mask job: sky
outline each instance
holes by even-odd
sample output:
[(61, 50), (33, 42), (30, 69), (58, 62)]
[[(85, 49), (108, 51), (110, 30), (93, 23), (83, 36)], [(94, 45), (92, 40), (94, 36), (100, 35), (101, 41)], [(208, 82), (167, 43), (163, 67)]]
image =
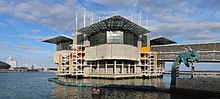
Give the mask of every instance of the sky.
[(0, 61), (5, 61), (10, 56), (17, 60), (19, 65), (30, 62), (40, 67), (57, 67), (53, 62), (53, 56), (55, 49), (55, 45), (42, 42), (44, 39), (62, 34), (70, 36), (75, 33), (75, 17), (77, 12), (78, 18), (78, 26), (79, 28), (83, 26), (83, 11), (86, 10), (86, 26), (92, 23), (92, 14), (94, 17), (94, 22), (96, 22), (118, 14), (130, 20), (132, 19), (137, 24), (141, 18), (141, 25), (151, 31), (150, 36), (152, 38), (160, 36), (164, 36), (179, 43), (206, 42), (220, 42), (220, 0), (0, 0)]

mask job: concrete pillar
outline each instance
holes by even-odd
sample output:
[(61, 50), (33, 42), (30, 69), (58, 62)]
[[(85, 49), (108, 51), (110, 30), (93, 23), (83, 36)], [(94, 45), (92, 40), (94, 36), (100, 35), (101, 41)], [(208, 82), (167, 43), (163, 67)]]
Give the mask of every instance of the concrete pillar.
[(130, 61), (128, 64), (128, 74), (130, 74)]
[(141, 35), (139, 36), (138, 37), (138, 48), (140, 52), (142, 45), (142, 35)]
[(146, 63), (147, 65), (147, 60), (145, 58), (144, 62), (145, 60), (144, 65), (144, 71), (148, 70), (147, 69), (147, 67)]
[(150, 35), (147, 35), (147, 46), (150, 46)]
[(154, 73), (157, 73), (158, 72), (157, 61), (157, 53), (154, 52), (153, 54), (154, 58), (154, 63), (153, 65), (154, 69)]
[(92, 63), (90, 63), (90, 73), (92, 73)]
[(97, 65), (98, 75), (99, 73), (99, 64), (100, 66), (99, 61), (97, 61)]
[(88, 40), (88, 36), (86, 34), (82, 34), (84, 35), (84, 46), (90, 46), (90, 41)]
[(136, 61), (134, 64), (134, 73), (136, 73)]
[(114, 60), (114, 74), (116, 74), (116, 60)]
[(191, 66), (191, 78), (193, 78), (194, 74), (194, 70), (195, 70), (194, 66)]
[[(81, 61), (80, 59), (81, 63), (81, 67), (80, 65), (81, 69), (81, 74), (84, 70), (83, 69), (82, 56), (82, 52), (81, 54)], [(80, 50), (82, 51), (82, 45)]]
[(69, 52), (69, 73), (73, 73), (73, 69), (74, 71), (73, 66), (73, 54), (72, 56), (71, 52)]
[(162, 67), (161, 67), (162, 69), (162, 73), (165, 73), (165, 62), (162, 62), (161, 66), (162, 65)]
[(107, 61), (105, 61), (105, 72), (107, 75)]
[(122, 69), (121, 73), (124, 74), (124, 61), (122, 61)]
[(61, 73), (63, 71), (62, 68), (62, 51), (59, 55), (59, 63), (58, 67), (59, 65), (58, 72), (59, 73)]
[(79, 35), (75, 34), (73, 37), (73, 44), (76, 45), (77, 45), (78, 42), (77, 41), (78, 38), (76, 37)]

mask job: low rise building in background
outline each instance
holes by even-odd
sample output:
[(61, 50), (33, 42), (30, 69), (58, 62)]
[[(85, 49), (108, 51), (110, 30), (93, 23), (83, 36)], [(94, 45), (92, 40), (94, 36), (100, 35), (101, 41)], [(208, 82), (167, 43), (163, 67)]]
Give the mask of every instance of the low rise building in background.
[(6, 62), (8, 64), (12, 67), (10, 68), (13, 69), (17, 67), (17, 61), (16, 61), (11, 57), (9, 57)]

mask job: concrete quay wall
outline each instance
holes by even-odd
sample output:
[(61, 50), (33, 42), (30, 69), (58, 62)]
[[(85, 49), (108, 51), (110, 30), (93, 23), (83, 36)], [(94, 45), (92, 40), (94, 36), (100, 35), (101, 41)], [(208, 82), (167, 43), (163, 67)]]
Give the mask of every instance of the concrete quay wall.
[(180, 90), (184, 91), (183, 90), (187, 91), (202, 92), (216, 93), (220, 93), (220, 77), (201, 77), (199, 78), (192, 78), (194, 79), (186, 78), (178, 78), (176, 81), (176, 90)]

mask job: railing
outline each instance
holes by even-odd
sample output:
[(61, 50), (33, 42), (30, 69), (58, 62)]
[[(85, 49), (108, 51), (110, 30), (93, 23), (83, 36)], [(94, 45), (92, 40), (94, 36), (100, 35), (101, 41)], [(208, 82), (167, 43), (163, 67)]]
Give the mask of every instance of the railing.
[(165, 45), (161, 45), (153, 46), (152, 45), (151, 50), (157, 52), (159, 62), (160, 61), (172, 61), (182, 52), (186, 51), (185, 49), (190, 47), (193, 51), (197, 51), (199, 53), (200, 59), (199, 61), (202, 62), (220, 62), (220, 43), (214, 42), (216, 43), (206, 43), (184, 44), (177, 44)]

